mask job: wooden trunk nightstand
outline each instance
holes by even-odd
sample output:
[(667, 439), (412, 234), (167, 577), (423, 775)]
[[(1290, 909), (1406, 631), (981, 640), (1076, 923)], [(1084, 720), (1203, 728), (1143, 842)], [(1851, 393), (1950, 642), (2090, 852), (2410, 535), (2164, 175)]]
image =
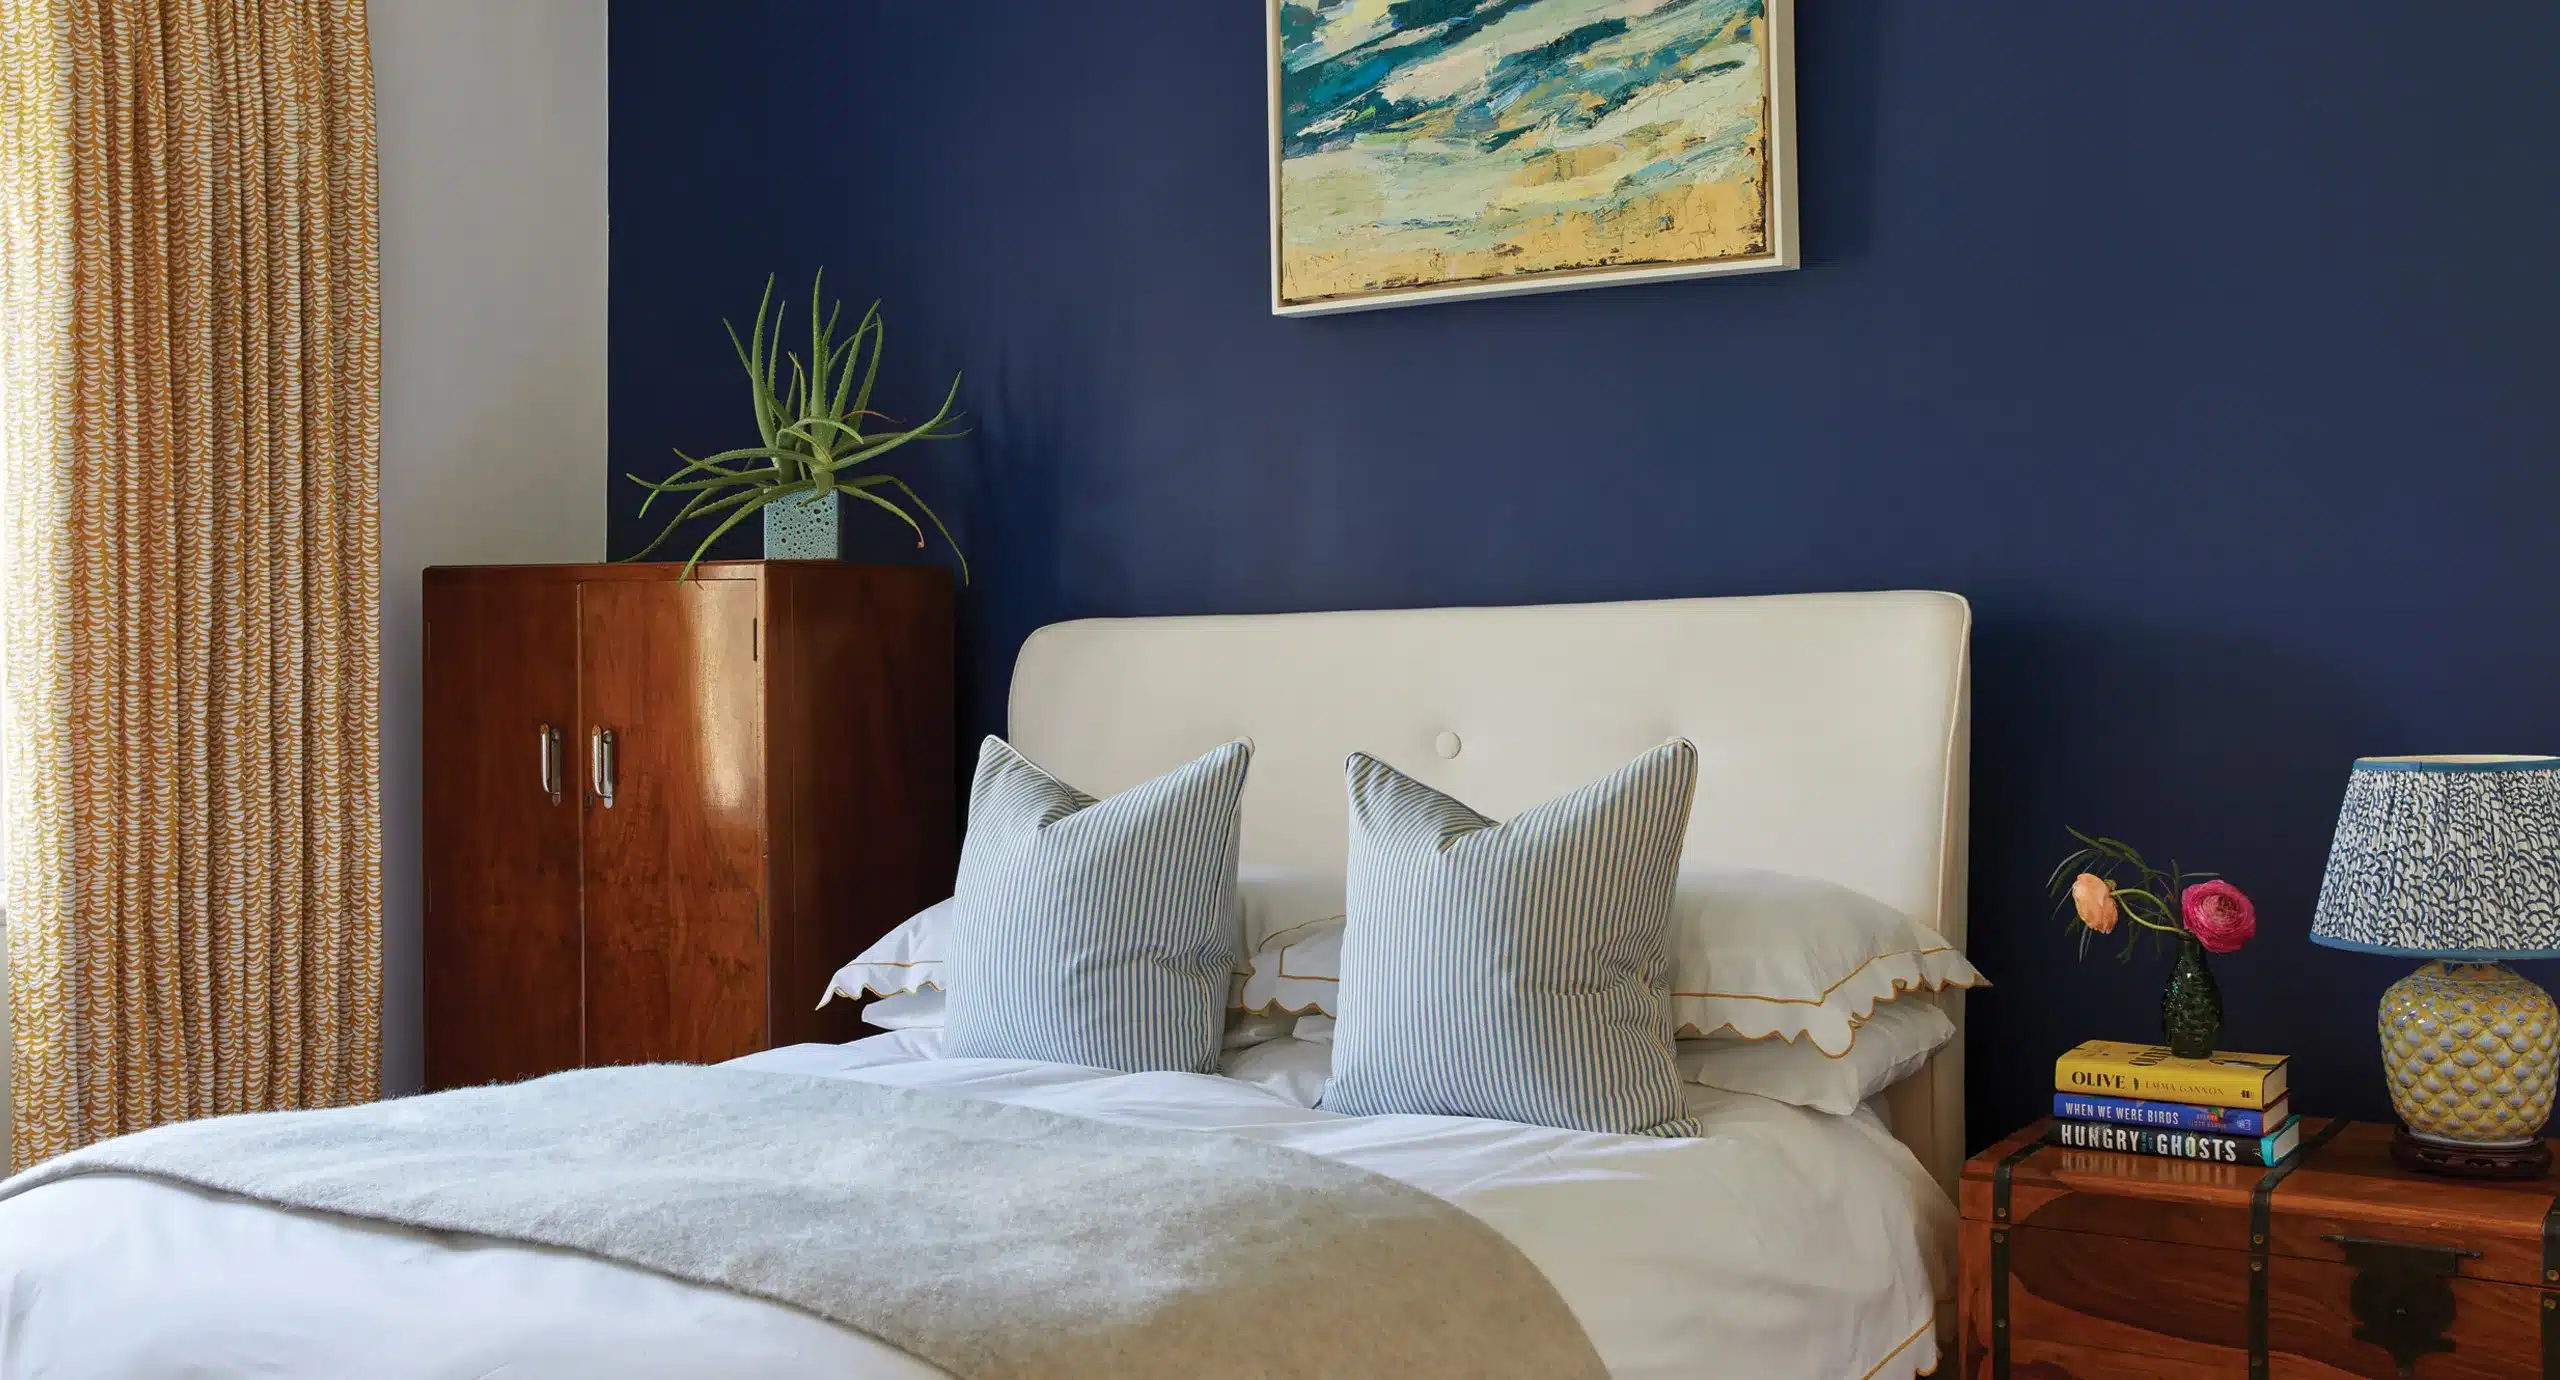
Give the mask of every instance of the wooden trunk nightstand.
[(2408, 1174), (2390, 1161), (2390, 1127), (2305, 1117), (2303, 1148), (2274, 1169), (2075, 1150), (2044, 1144), (2041, 1121), (1970, 1159), (1963, 1170), (1959, 1374), (1967, 1380), (2132, 1380), (2136, 1377), (2271, 1377), (2280, 1380), (2413, 1376), (2420, 1380), (2560, 1380), (2560, 1179), (2517, 1181), (2456, 1180)]

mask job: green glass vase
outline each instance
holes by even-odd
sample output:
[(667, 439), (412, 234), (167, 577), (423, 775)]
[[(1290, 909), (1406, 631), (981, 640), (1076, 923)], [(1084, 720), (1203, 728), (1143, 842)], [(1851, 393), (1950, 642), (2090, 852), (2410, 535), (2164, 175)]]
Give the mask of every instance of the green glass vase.
[(2173, 1056), (2184, 1058), (2207, 1058), (2217, 1049), (2223, 1020), (2222, 1000), (2203, 947), (2195, 937), (2187, 934), (2162, 994), (2162, 1017), (2165, 1040)]

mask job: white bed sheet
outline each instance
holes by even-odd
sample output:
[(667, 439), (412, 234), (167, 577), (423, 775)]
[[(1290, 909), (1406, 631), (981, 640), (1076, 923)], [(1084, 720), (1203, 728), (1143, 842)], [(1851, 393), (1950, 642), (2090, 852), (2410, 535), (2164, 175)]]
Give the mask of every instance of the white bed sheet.
[[(797, 1046), (750, 1057), (740, 1065), (988, 1098), (1137, 1126), (1225, 1131), (1336, 1159), (1432, 1192), (1499, 1229), (1549, 1276), (1619, 1380), (1712, 1376), (1822, 1380), (1900, 1380), (1936, 1365), (1932, 1300), (1945, 1290), (1955, 1211), (1909, 1153), (1870, 1117), (1835, 1118), (1753, 1097), (1691, 1089), (1709, 1135), (1698, 1141), (1651, 1140), (1444, 1117), (1342, 1117), (1306, 1108), (1327, 1050), (1288, 1040), (1241, 1053), (1231, 1079), (1184, 1074), (1125, 1075), (1024, 1061), (932, 1059), (938, 1032), (907, 1031), (840, 1046)], [(252, 1375), (304, 1380), (364, 1375), (391, 1380), (669, 1380), (752, 1375), (779, 1380), (916, 1380), (942, 1373), (874, 1340), (793, 1310), (567, 1252), (391, 1228), (272, 1209), (133, 1178), (72, 1179), (0, 1203), (0, 1380)]]

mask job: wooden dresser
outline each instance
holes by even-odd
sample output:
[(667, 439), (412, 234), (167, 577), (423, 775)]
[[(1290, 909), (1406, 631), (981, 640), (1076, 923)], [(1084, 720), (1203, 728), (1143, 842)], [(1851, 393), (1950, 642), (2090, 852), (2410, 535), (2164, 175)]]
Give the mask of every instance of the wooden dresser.
[(2155, 1377), (2272, 1377), (2277, 1380), (2413, 1376), (2420, 1380), (2560, 1380), (2560, 1180), (2465, 1181), (2411, 1174), (2391, 1163), (2389, 1126), (2305, 1118), (2303, 1148), (2272, 1170), (2045, 1146), (2039, 1122), (1969, 1160), (1962, 1179), (1960, 1374), (1967, 1380), (2151, 1380)]
[(424, 980), (426, 1084), (432, 1089), (517, 1079), (588, 1064), (721, 1060), (778, 1044), (851, 1038), (861, 1031), (851, 1002), (813, 1011), (831, 972), (914, 911), (949, 893), (955, 856), (954, 638), (950, 576), (938, 567), (727, 561), (701, 565), (692, 579), (671, 564), (430, 568), (424, 581)]

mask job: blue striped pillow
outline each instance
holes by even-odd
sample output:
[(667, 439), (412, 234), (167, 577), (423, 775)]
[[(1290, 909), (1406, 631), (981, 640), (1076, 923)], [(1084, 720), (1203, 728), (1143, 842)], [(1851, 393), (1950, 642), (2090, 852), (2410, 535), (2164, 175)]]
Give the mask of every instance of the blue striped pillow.
[(1229, 743), (1175, 770), (1101, 802), (1056, 779), (996, 737), (985, 739), (972, 789), (946, 959), (944, 1056), (1030, 1059), (1128, 1071), (1218, 1072), (1225, 999), (1241, 951), (1236, 900), (1240, 797), (1252, 751), (1246, 742)]
[(1413, 1113), (1485, 1117), (1571, 1129), (1670, 1136), (1700, 1134), (1684, 1114), (1668, 1010), (1668, 945), (1677, 870), (1697, 772), (1696, 748), (1674, 740), (1608, 777), (1499, 823), (1361, 753), (1346, 763), (1351, 819), (1345, 927), (1331, 1077), (1322, 1106), (1354, 1115)]

